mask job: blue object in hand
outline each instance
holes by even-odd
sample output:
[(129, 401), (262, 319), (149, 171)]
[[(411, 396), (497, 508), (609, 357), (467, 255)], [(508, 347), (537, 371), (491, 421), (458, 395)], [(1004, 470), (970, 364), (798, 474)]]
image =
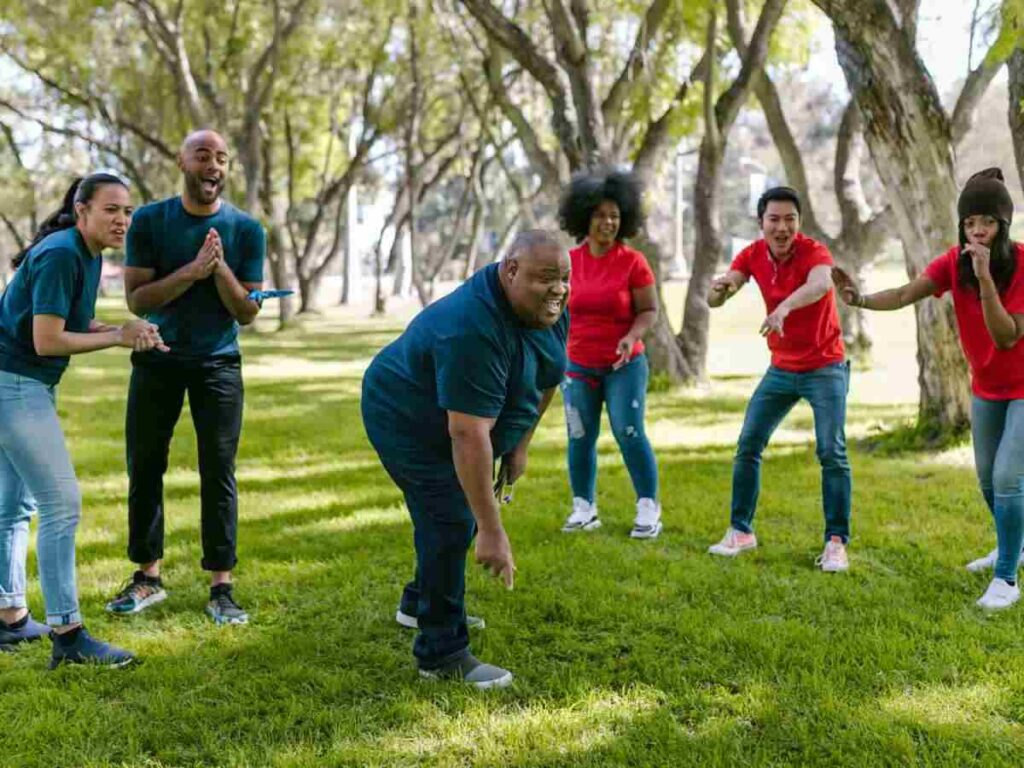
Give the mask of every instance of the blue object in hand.
[(294, 290), (286, 289), (273, 289), (271, 290), (253, 290), (247, 295), (247, 299), (255, 302), (262, 307), (263, 300), (271, 298), (281, 298), (294, 294)]

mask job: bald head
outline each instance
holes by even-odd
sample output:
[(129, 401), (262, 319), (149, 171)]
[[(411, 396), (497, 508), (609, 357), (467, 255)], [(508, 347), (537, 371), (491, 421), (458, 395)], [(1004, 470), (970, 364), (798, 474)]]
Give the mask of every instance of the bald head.
[(521, 230), (516, 236), (502, 260), (521, 260), (534, 257), (539, 252), (554, 250), (565, 251), (560, 235), (550, 231), (541, 229)]
[(185, 188), (182, 198), (187, 210), (198, 215), (203, 215), (216, 212), (219, 208), (219, 199), (226, 181), (230, 158), (225, 140), (218, 132), (208, 129), (202, 129), (190, 133), (184, 140), (178, 155), (178, 166), (183, 175)]
[(200, 147), (207, 147), (214, 151), (220, 150), (226, 152), (227, 148), (226, 142), (220, 134), (211, 129), (201, 129), (192, 132), (186, 136), (179, 151), (183, 154), (193, 151)]
[(564, 311), (569, 291), (570, 259), (566, 248), (557, 234), (544, 230), (526, 230), (518, 234), (503, 259), (499, 274), (503, 290), (515, 313), (526, 326), (536, 328), (547, 328), (558, 322)]

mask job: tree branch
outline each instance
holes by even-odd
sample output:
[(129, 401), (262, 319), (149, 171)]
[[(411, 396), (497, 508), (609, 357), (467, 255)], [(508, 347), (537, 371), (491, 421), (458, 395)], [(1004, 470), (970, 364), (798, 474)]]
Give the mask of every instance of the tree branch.
[(617, 122), (623, 106), (636, 90), (646, 63), (646, 53), (650, 43), (656, 36), (671, 4), (671, 0), (653, 0), (640, 24), (630, 53), (623, 67), (604, 100), (601, 107), (605, 125), (611, 125)]
[[(772, 33), (781, 16), (786, 0), (766, 0), (742, 60), (740, 72), (727, 91), (720, 96), (715, 107), (716, 122), (720, 130), (730, 128), (749, 92), (750, 84), (755, 72), (763, 69), (768, 51), (768, 44)], [(727, 0), (727, 3), (737, 3), (739, 0)]]
[(951, 118), (952, 139), (954, 146), (959, 145), (971, 128), (979, 104), (990, 84), (1013, 51), (1003, 46), (1005, 53), (1000, 53), (997, 39), (978, 66), (970, 72), (957, 99)]

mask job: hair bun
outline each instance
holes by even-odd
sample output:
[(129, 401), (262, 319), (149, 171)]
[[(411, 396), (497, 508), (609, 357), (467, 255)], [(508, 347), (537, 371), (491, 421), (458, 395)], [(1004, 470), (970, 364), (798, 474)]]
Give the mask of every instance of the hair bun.
[(74, 214), (68, 213), (60, 213), (55, 222), (60, 228), (67, 228), (73, 226), (76, 222), (76, 218)]

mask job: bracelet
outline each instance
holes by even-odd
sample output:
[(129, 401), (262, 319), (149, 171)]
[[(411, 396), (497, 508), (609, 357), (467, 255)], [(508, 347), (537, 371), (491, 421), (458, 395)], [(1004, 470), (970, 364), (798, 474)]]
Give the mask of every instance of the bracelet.
[(859, 298), (859, 302), (857, 303), (857, 307), (862, 309), (867, 308), (867, 298), (865, 295), (861, 294)]

